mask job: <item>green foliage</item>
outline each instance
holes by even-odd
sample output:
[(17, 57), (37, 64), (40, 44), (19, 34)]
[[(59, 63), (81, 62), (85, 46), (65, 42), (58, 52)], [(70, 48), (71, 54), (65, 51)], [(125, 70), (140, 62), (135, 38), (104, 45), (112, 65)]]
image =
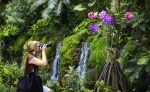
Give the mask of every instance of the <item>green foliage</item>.
[(6, 19), (7, 17), (6, 21), (5, 19), (6, 23), (11, 24), (9, 23), (18, 24), (24, 24), (25, 22), (24, 18), (23, 20), (24, 13), (20, 11), (25, 10), (28, 8), (23, 6), (26, 6), (24, 4), (28, 3), (24, 1), (26, 0), (21, 0), (24, 2), (18, 1), (18, 2), (17, 4), (15, 0), (12, 0), (12, 2), (10, 2), (7, 4), (6, 5), (5, 14), (6, 12)]
[(131, 60), (127, 62), (128, 64), (126, 65), (128, 65), (125, 70), (125, 71), (127, 74), (127, 76), (129, 76), (131, 82), (132, 82), (139, 77), (139, 73), (142, 69), (142, 67), (141, 66), (137, 66), (136, 61), (135, 60)]
[(145, 20), (144, 19), (144, 15), (145, 17), (144, 13), (139, 14), (136, 12), (134, 12), (134, 19), (132, 20), (133, 24), (132, 23), (132, 28), (135, 28), (137, 30), (146, 31), (146, 26), (147, 25), (143, 24)]
[[(97, 87), (98, 85), (99, 91), (97, 92), (113, 92), (113, 88), (110, 86), (106, 86), (103, 80), (99, 81), (97, 81), (96, 84)], [(117, 92), (122, 92), (118, 90), (117, 90)]]
[(76, 6), (75, 5), (74, 10), (82, 11), (86, 9), (85, 7), (84, 7), (80, 4)]
[(129, 60), (129, 56), (133, 56), (131, 53), (135, 50), (137, 46), (135, 44), (134, 45), (132, 41), (131, 41), (127, 42), (127, 43), (124, 48), (124, 51), (122, 56), (122, 60), (123, 70), (125, 66), (126, 67), (127, 60), (128, 62)]
[(26, 43), (29, 43), (27, 42), (33, 40), (40, 41), (42, 37), (40, 37), (42, 36), (32, 35)]
[(9, 4), (6, 4), (6, 7), (4, 11), (5, 13), (5, 17), (4, 15), (5, 21), (5, 26), (3, 30), (1, 30), (3, 34), (2, 36), (17, 35), (23, 31), (27, 25), (26, 26), (27, 20), (28, 18), (29, 20), (29, 16), (28, 13), (27, 13), (30, 6), (30, 2), (29, 4), (26, 0), (21, 0), (15, 1), (17, 0), (12, 0), (7, 3)]
[[(150, 61), (150, 55), (149, 51), (145, 46), (147, 45), (143, 46), (138, 46), (134, 43), (131, 41), (129, 41), (125, 46), (123, 55), (122, 56), (122, 65), (124, 70), (125, 68), (125, 72), (127, 76), (129, 76), (131, 84), (132, 82), (134, 86), (137, 82), (138, 85), (141, 85), (140, 77), (141, 79), (141, 80), (146, 82), (148, 80), (143, 80), (145, 79), (144, 75), (147, 74), (149, 74), (150, 70), (149, 66), (150, 64), (149, 59)], [(136, 90), (140, 87), (141, 89), (141, 86), (138, 87), (139, 86), (135, 86), (138, 88), (135, 88)]]
[[(99, 6), (102, 6), (100, 7), (104, 9), (105, 8), (104, 5), (105, 7), (108, 3), (109, 2), (111, 1), (109, 0), (105, 0), (105, 4), (104, 1), (100, 1), (95, 0), (89, 1), (84, 1), (84, 2), (81, 0), (79, 1), (78, 2), (76, 1), (72, 1), (72, 3), (76, 3), (76, 2), (78, 3), (74, 5), (76, 6), (73, 7), (74, 10), (79, 11), (79, 13), (86, 11), (98, 11), (99, 10)], [(103, 2), (103, 4), (101, 3)]]
[[(54, 14), (49, 15), (46, 19), (41, 19), (37, 20), (37, 22), (31, 26), (31, 28), (28, 32), (29, 35), (37, 35), (35, 36), (43, 35), (47, 35), (54, 34), (59, 31), (56, 31), (56, 24), (57, 26), (60, 22), (52, 15)], [(54, 18), (56, 19), (53, 19)]]
[[(0, 31), (1, 31), (0, 34), (1, 37), (7, 37), (11, 35), (15, 35), (18, 34), (19, 30), (20, 29), (16, 26), (12, 24), (6, 24), (5, 26), (1, 27), (2, 29)], [(3, 41), (2, 38), (1, 41)]]
[[(63, 45), (60, 50), (60, 54), (64, 56), (62, 57), (64, 57), (70, 61), (74, 58), (71, 56), (71, 55), (75, 48), (77, 48), (78, 44), (79, 46), (80, 41), (81, 40), (79, 40), (77, 35), (72, 35), (72, 36), (65, 38), (63, 42)], [(67, 52), (66, 53), (66, 51), (67, 51)]]
[(22, 51), (24, 43), (26, 42), (27, 38), (25, 35), (20, 35), (16, 40), (14, 44), (14, 48), (13, 53), (17, 54), (18, 51)]
[(58, 83), (57, 81), (55, 82), (47, 81), (46, 87), (47, 86), (53, 90), (55, 92), (92, 92), (94, 91), (87, 89), (89, 88), (84, 87), (84, 82), (85, 82), (83, 78), (79, 78), (78, 74), (80, 73), (78, 71), (74, 69), (74, 66), (69, 66), (69, 68), (64, 76), (58, 76), (62, 78), (59, 78)]
[(149, 63), (150, 58), (148, 57), (150, 57), (150, 53), (139, 53), (138, 57), (137, 58), (137, 65), (147, 65), (148, 61)]
[(57, 82), (55, 82), (48, 80), (46, 84), (44, 85), (48, 87), (55, 92), (62, 92), (61, 85), (60, 86), (59, 82), (55, 81)]
[(51, 66), (46, 66), (48, 67), (40, 67), (39, 70), (39, 74), (42, 80), (43, 85), (45, 85), (48, 80), (50, 80), (50, 76), (49, 67)]
[(78, 77), (80, 70), (78, 73), (78, 71), (73, 68), (75, 67), (69, 66), (69, 72), (67, 72), (64, 76), (65, 80), (63, 85), (63, 89), (65, 89), (65, 92), (76, 91), (78, 91), (82, 86), (83, 83), (84, 85), (84, 79), (80, 78), (79, 79), (79, 75)]
[(131, 52), (132, 53), (135, 49), (137, 47), (134, 43), (133, 45), (133, 41), (129, 41), (129, 43), (128, 41), (124, 48), (125, 49), (124, 53), (127, 52)]
[(7, 88), (8, 87), (12, 87), (10, 86), (15, 87), (16, 87), (18, 80), (18, 79), (22, 74), (23, 76), (23, 68), (18, 68), (18, 65), (16, 63), (10, 64), (5, 64), (2, 62), (0, 62), (0, 68), (1, 66), (0, 73), (0, 77), (1, 81), (0, 82), (6, 86), (6, 90)]
[(0, 82), (0, 92), (16, 92), (16, 88), (12, 86), (7, 86), (4, 84)]
[[(85, 27), (89, 27), (90, 23), (91, 23), (90, 19), (84, 19), (78, 26), (77, 25), (73, 31), (75, 33), (81, 35), (79, 34), (86, 32), (82, 30), (89, 30)], [(87, 32), (88, 34), (88, 31)], [(89, 33), (90, 33), (90, 32), (89, 31)]]

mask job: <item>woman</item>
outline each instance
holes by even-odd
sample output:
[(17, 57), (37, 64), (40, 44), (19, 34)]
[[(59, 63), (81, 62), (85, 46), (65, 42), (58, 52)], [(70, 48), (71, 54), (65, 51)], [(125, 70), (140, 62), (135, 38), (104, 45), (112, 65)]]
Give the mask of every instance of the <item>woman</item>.
[[(27, 57), (24, 63), (24, 67), (26, 68), (26, 61), (28, 61), (28, 73), (30, 73), (34, 71), (34, 68), (36, 65), (37, 69), (36, 67), (37, 72), (37, 76), (39, 76), (38, 73), (38, 67), (41, 66), (47, 66), (48, 64), (48, 63), (45, 51), (46, 51), (46, 47), (47, 48), (45, 44), (41, 47), (38, 41), (30, 41), (29, 43), (24, 46), (24, 50), (29, 52), (30, 53)], [(52, 90), (51, 90), (47, 87), (46, 86), (42, 86), (42, 83), (40, 78), (39, 77), (39, 81), (41, 84), (41, 88), (37, 89), (39, 88), (34, 87), (33, 90), (36, 89), (34, 90), (38, 89), (38, 92), (52, 92)], [(42, 59), (38, 59), (37, 56), (38, 53), (42, 53)], [(42, 91), (39, 91), (40, 90)]]

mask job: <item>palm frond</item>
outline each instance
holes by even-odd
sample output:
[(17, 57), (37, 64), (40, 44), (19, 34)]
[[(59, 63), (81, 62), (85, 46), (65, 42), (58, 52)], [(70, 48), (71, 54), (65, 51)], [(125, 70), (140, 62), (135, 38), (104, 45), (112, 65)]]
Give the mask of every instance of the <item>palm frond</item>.
[(38, 1), (34, 2), (30, 9), (30, 11), (34, 11), (37, 7), (44, 3), (48, 1), (49, 0), (36, 0)]
[(55, 12), (57, 16), (61, 13), (62, 6), (63, 4), (62, 0), (61, 0), (58, 5), (58, 7), (57, 7)]
[(49, 0), (48, 3), (48, 7), (43, 11), (42, 16), (45, 20), (46, 19), (49, 13), (54, 9), (57, 4), (58, 0)]
[(48, 6), (47, 4), (48, 7), (45, 9), (44, 10), (42, 13), (42, 16), (45, 20), (50, 12), (55, 12), (57, 17), (59, 15), (60, 15), (63, 4), (67, 4), (65, 5), (70, 4), (70, 0), (36, 0), (38, 1), (34, 2), (30, 9), (30, 12), (32, 12), (39, 6), (46, 2), (48, 2)]

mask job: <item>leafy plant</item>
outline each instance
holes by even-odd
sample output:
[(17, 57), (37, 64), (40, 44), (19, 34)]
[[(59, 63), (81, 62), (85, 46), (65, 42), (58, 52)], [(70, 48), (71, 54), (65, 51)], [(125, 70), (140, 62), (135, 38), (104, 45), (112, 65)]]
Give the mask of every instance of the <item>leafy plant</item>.
[(0, 82), (0, 91), (3, 92), (16, 92), (16, 88), (12, 86), (7, 86), (4, 84)]
[(106, 58), (106, 53), (105, 49), (106, 45), (106, 37), (105, 36), (103, 37), (98, 37), (96, 36), (91, 43), (90, 48), (91, 52), (92, 52), (89, 58), (88, 63), (89, 61), (89, 66), (93, 65), (92, 66), (94, 67), (95, 65), (95, 71), (96, 69), (98, 73), (99, 72), (98, 69), (100, 69), (102, 66)]
[(4, 84), (8, 86), (12, 86), (16, 87), (18, 80), (18, 79), (22, 74), (23, 76), (23, 69), (18, 68), (18, 66), (15, 62), (14, 64), (5, 64), (3, 67), (3, 71), (2, 69), (1, 74), (4, 74), (0, 76), (2, 76), (3, 82)]
[[(31, 26), (31, 28), (28, 32), (29, 35), (37, 35), (35, 36), (39, 35), (37, 36), (41, 35), (45, 35), (49, 36), (51, 34), (58, 34), (57, 31), (58, 33), (56, 25), (58, 25), (60, 23), (56, 17), (56, 19), (52, 19), (55, 18), (54, 15), (50, 14), (52, 15), (50, 15), (45, 19), (41, 19), (37, 20), (37, 22)], [(52, 22), (49, 22), (50, 21)]]
[[(99, 89), (98, 92), (100, 91), (101, 92), (113, 92), (113, 88), (110, 86), (106, 86), (103, 80), (99, 81), (96, 82), (96, 87), (97, 85)], [(117, 90), (117, 92), (122, 92), (118, 90)]]

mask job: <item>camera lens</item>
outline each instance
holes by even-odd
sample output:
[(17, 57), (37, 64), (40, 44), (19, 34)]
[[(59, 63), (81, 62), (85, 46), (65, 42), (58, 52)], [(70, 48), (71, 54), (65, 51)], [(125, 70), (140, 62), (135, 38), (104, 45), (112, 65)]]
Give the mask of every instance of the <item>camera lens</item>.
[(52, 46), (51, 42), (49, 42), (45, 45), (48, 47)]
[[(50, 43), (49, 41), (46, 45), (45, 43), (46, 47), (51, 47), (52, 45), (51, 41)], [(42, 48), (44, 44), (43, 43), (39, 43), (41, 44), (38, 46)]]

